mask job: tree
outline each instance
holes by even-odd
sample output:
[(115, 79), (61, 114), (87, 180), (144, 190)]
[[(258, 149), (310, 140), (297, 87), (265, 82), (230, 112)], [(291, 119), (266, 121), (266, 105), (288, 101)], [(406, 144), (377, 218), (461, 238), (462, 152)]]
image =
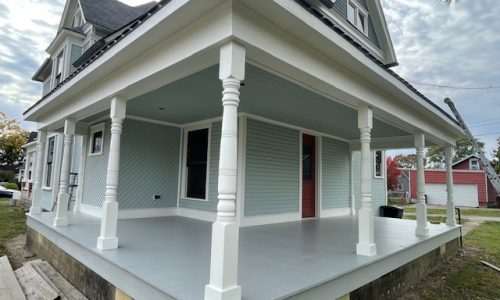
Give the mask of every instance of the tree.
[(399, 154), (394, 157), (394, 159), (400, 168), (416, 168), (416, 154), (409, 154), (405, 155), (403, 154)]
[(492, 161), (494, 165), (495, 170), (497, 174), (500, 174), (500, 137), (498, 137), (497, 140), (497, 144), (496, 148), (493, 153), (493, 159)]
[[(446, 162), (445, 160), (444, 147), (439, 147), (435, 146), (429, 148), (426, 154), (427, 162), (427, 166), (431, 168), (445, 168)], [(453, 147), (454, 153), (452, 160), (454, 162), (456, 162), (471, 155), (475, 154), (474, 148), (468, 139), (458, 139), (455, 146)], [(483, 149), (485, 144), (482, 142), (478, 141), (480, 148)]]
[(21, 147), (27, 142), (29, 133), (24, 129), (21, 126), (17, 121), (13, 119), (8, 117), (4, 112), (0, 112), (0, 167), (18, 167), (23, 160), (24, 154)]
[(398, 178), (400, 174), (400, 170), (398, 169), (398, 165), (397, 161), (390, 156), (388, 156), (386, 160), (387, 184), (387, 189), (390, 190), (394, 189), (399, 183), (399, 182)]

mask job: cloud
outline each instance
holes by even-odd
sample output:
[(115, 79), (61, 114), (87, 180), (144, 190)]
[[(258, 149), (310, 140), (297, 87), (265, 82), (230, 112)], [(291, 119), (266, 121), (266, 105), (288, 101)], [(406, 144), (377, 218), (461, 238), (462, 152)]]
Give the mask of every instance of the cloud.
[[(496, 0), (468, 1), (460, 1), (448, 7), (437, 1), (382, 0), (382, 2), (400, 66), (392, 69), (409, 81), (416, 83), (427, 83), (458, 87), (477, 87), (500, 86), (500, 60), (498, 56), (500, 49), (500, 34), (496, 33), (500, 25), (500, 9)], [(486, 149), (489, 153), (495, 145), (495, 140), (500, 134), (500, 103), (497, 99), (500, 95), (500, 89), (467, 90), (463, 89), (440, 88), (416, 84), (413, 85), (440, 106), (449, 111), (448, 107), (443, 102), (443, 98), (451, 97), (462, 116), (474, 134), (487, 143)], [(487, 127), (481, 120), (493, 119)], [(492, 135), (484, 134), (497, 133)]]

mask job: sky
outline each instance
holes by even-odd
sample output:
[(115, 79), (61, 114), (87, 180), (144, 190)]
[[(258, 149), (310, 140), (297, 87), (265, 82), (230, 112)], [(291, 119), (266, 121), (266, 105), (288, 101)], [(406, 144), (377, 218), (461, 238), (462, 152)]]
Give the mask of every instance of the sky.
[[(442, 102), (445, 97), (451, 98), (476, 137), (485, 142), (487, 154), (491, 153), (496, 144), (496, 139), (500, 134), (500, 32), (500, 7), (497, 0), (488, 0), (474, 1), (460, 0), (449, 7), (436, 0), (411, 1), (405, 0), (382, 0), (387, 22), (399, 63), (393, 70), (410, 82), (429, 98), (449, 112), (449, 108)], [(22, 113), (41, 96), (41, 83), (32, 81), (31, 77), (47, 56), (45, 50), (55, 36), (64, 6), (64, 0), (1, 0), (0, 5), (0, 84), (0, 110), (19, 121), (22, 121)], [(21, 122), (25, 128), (35, 130), (37, 125), (28, 122)], [(123, 0), (129, 4), (135, 5), (148, 1), (134, 0)], [(413, 152), (399, 150), (390, 152), (392, 154)]]

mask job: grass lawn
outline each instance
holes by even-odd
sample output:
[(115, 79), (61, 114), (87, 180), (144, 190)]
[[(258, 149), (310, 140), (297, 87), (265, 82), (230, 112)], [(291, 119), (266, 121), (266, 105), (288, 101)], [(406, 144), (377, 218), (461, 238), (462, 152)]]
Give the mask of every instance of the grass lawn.
[(9, 207), (9, 199), (0, 199), (0, 255), (6, 255), (5, 242), (10, 239), (26, 231), (26, 217), (24, 211), (19, 207)]
[[(500, 217), (500, 209), (464, 209), (460, 209), (462, 215), (464, 216), (468, 215), (473, 216), (494, 217)], [(446, 213), (446, 209), (434, 208), (428, 208), (427, 210), (428, 214), (441, 214), (445, 215)], [(404, 209), (405, 212), (415, 212), (416, 210), (414, 206), (405, 206)]]
[[(445, 223), (446, 221), (446, 217), (444, 216), (428, 216), (427, 218), (429, 222), (434, 223)], [(415, 215), (404, 215), (403, 213), (403, 219), (417, 220)], [(465, 224), (469, 220), (462, 218), (461, 220), (461, 224)]]

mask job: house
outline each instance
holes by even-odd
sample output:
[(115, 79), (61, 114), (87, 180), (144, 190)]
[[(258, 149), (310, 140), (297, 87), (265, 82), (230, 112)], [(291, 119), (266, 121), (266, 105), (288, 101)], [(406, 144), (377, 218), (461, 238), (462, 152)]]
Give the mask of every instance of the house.
[(37, 133), (35, 132), (30, 132), (28, 139), (26, 144), (22, 146), (24, 153), (24, 160), (22, 164), (19, 169), (19, 180), (21, 187), (21, 200), (24, 206), (29, 208), (31, 205), (32, 190), (34, 178), (36, 159), (36, 151), (37, 141), (36, 143)]
[[(474, 155), (470, 155), (454, 163), (452, 167), (455, 187), (455, 203), (458, 206), (475, 207), (497, 207), (497, 193), (479, 162), (479, 157)], [(445, 205), (447, 197), (446, 192), (446, 170), (438, 169), (426, 169), (425, 174), (426, 193), (428, 204)], [(410, 186), (406, 191), (411, 195), (411, 199), (416, 199), (416, 169), (401, 169), (402, 173), (408, 174), (407, 181), (403, 178), (402, 182), (411, 182)], [(403, 187), (408, 186), (403, 184)]]
[[(28, 244), (36, 254), (47, 260), (90, 298), (112, 298), (127, 295), (136, 299), (332, 299), (393, 290), (392, 285), (413, 280), (457, 250), (459, 229), (455, 222), (451, 168), (451, 146), (464, 134), (457, 122), (390, 69), (397, 62), (380, 1), (348, 0), (327, 1), (167, 0), (132, 8), (113, 0), (67, 0), (58, 34), (47, 50), (50, 56), (33, 77), (46, 85), (43, 97), (24, 113), (25, 119), (39, 125), (33, 202), (28, 217)], [(416, 147), (419, 162), (417, 220), (392, 220), (377, 217), (378, 206), (385, 204), (385, 149)], [(436, 225), (426, 222), (423, 147), (445, 145), (448, 164), (448, 223)], [(70, 173), (78, 173), (73, 209), (67, 209), (71, 198)], [(392, 274), (403, 274), (391, 283)]]

